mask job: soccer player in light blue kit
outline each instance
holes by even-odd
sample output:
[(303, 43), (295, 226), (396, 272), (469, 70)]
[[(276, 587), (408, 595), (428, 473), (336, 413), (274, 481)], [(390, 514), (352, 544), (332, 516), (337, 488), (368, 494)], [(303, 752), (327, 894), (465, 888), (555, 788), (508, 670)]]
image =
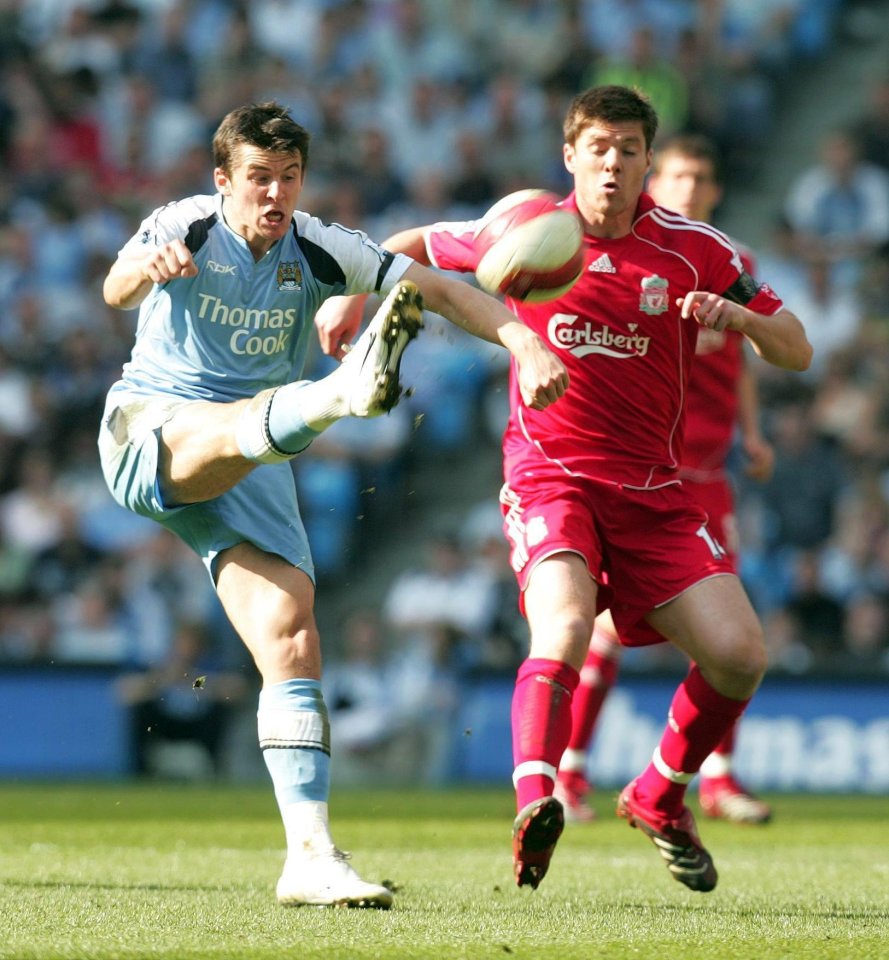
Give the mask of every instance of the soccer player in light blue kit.
[[(400, 397), (399, 369), (402, 353), (422, 325), (422, 303), (477, 336), (505, 346), (518, 362), (523, 398), (530, 407), (543, 410), (567, 389), (566, 370), (540, 339), (494, 298), (379, 247), (362, 232), (324, 223), (296, 209), (306, 173), (310, 135), (277, 103), (239, 107), (224, 118), (213, 138), (215, 195), (190, 197), (155, 210), (121, 251), (104, 282), (104, 297), (111, 307), (140, 309), (134, 352), (108, 395), (98, 440), (104, 475), (116, 499), (127, 508), (155, 520), (178, 535), (204, 559), (226, 613), (254, 659), (263, 681), (258, 708), (258, 736), (284, 823), (288, 854), (276, 890), (280, 903), (388, 907), (393, 900), (389, 888), (362, 880), (331, 840), (327, 813), (330, 743), (327, 715), (320, 689), (321, 647), (313, 612), (314, 572), (288, 460), (302, 452), (321, 431), (343, 416), (373, 417), (392, 409)], [(300, 379), (317, 309), (331, 295), (378, 292), (386, 298), (335, 372), (315, 383)]]

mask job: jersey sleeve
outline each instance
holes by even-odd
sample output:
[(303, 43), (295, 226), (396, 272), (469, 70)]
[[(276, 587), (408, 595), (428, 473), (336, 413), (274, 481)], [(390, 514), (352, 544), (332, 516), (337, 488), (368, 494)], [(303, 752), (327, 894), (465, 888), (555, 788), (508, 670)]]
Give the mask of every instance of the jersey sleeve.
[(170, 203), (156, 209), (143, 220), (137, 231), (121, 249), (117, 255), (121, 258), (136, 258), (145, 255), (150, 249), (162, 246), (176, 239), (186, 240), (190, 229), (197, 223), (206, 222), (212, 215), (212, 210), (209, 204), (203, 204), (199, 202), (201, 198), (188, 198), (190, 199)]
[(432, 265), (443, 270), (462, 272), (474, 272), (478, 265), (478, 259), (473, 242), (477, 221), (462, 221), (458, 222), (437, 222), (427, 229), (425, 235), (426, 250)]
[(312, 257), (315, 263), (315, 273), (330, 289), (328, 295), (371, 293), (388, 294), (414, 261), (404, 254), (394, 254), (380, 246), (361, 230), (351, 229), (336, 223), (327, 224), (315, 217), (297, 212), (296, 221), (305, 252), (309, 249), (306, 244), (311, 245)]
[(712, 288), (725, 298), (746, 307), (754, 312), (765, 315), (773, 315), (783, 307), (783, 302), (768, 285), (759, 282), (754, 278), (755, 262), (752, 253), (744, 247), (734, 245), (725, 235), (720, 235), (728, 245), (728, 250), (722, 242), (717, 244), (716, 269), (719, 278)]

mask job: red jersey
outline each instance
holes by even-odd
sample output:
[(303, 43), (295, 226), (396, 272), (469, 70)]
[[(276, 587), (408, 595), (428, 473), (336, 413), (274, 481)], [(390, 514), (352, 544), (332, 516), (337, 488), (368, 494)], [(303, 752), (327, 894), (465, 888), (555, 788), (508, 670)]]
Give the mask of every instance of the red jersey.
[[(505, 477), (532, 471), (542, 460), (570, 474), (643, 489), (677, 482), (681, 459), (686, 393), (699, 327), (693, 319), (682, 320), (675, 300), (696, 289), (724, 294), (762, 314), (773, 315), (783, 305), (767, 286), (758, 287), (744, 270), (737, 249), (724, 234), (712, 226), (687, 219), (658, 206), (645, 194), (641, 195), (630, 234), (613, 240), (585, 235), (586, 266), (580, 280), (565, 295), (550, 303), (533, 304), (507, 299), (508, 306), (555, 351), (567, 368), (572, 383), (564, 396), (544, 410), (535, 411), (522, 404), (513, 361), (510, 379), (510, 415), (503, 443)], [(427, 230), (426, 247), (432, 264), (443, 269), (471, 272), (477, 263), (471, 243), (476, 222), (440, 223)], [(562, 204), (576, 208), (573, 193)]]
[[(743, 369), (743, 336), (735, 331), (716, 331), (700, 328), (695, 357), (687, 390), (685, 434), (681, 468), (682, 476), (693, 481), (706, 482), (721, 474), (732, 444), (738, 409), (738, 385)], [(738, 249), (744, 269), (749, 275), (755, 275), (755, 266), (751, 253), (739, 245)]]

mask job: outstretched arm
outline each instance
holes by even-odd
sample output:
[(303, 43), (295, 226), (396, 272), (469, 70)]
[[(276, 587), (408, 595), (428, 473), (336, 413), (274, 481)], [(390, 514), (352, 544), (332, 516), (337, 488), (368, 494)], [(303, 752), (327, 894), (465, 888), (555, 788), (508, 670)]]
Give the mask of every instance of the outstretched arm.
[[(321, 348), (324, 353), (341, 361), (348, 347), (355, 339), (361, 326), (367, 295), (354, 295), (349, 297), (337, 297), (326, 300), (316, 314), (315, 321)], [(430, 262), (425, 244), (425, 227), (419, 227), (402, 231), (394, 235), (384, 245), (389, 251), (404, 253), (420, 264), (428, 266)]]
[[(392, 236), (383, 245), (386, 249), (411, 256), (415, 261), (404, 274), (404, 278), (416, 284), (423, 295), (425, 307), (477, 337), (504, 346), (517, 361), (518, 382), (523, 401), (533, 409), (542, 409), (562, 396), (568, 387), (568, 374), (561, 360), (547, 347), (542, 339), (519, 320), (498, 300), (467, 283), (446, 276), (428, 268), (429, 259), (425, 243), (425, 226), (406, 230)], [(323, 352), (341, 359), (345, 352), (344, 345), (352, 341), (359, 328), (366, 296), (332, 298), (324, 303), (315, 318)]]
[(782, 308), (772, 315), (761, 314), (719, 295), (703, 291), (692, 291), (676, 301), (684, 318), (692, 317), (703, 326), (718, 331), (733, 329), (743, 334), (751, 343), (757, 355), (773, 365), (786, 369), (800, 371), (806, 370), (811, 363), (812, 349), (802, 325), (796, 316), (786, 308)]
[(540, 337), (518, 319), (499, 301), (467, 283), (447, 277), (414, 262), (406, 271), (405, 278), (417, 284), (423, 295), (426, 307), (477, 337), (503, 345), (517, 361), (518, 382), (523, 401), (533, 409), (542, 409), (562, 396), (568, 387), (568, 374), (561, 360), (548, 348)]

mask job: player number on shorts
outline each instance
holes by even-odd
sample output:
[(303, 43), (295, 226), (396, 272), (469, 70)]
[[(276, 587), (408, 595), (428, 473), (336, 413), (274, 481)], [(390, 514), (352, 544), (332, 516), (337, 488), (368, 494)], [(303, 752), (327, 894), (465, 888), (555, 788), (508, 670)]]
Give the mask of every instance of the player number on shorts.
[(711, 534), (704, 524), (696, 531), (696, 535), (703, 539), (709, 548), (714, 559), (724, 559), (727, 555), (726, 551), (721, 545)]

